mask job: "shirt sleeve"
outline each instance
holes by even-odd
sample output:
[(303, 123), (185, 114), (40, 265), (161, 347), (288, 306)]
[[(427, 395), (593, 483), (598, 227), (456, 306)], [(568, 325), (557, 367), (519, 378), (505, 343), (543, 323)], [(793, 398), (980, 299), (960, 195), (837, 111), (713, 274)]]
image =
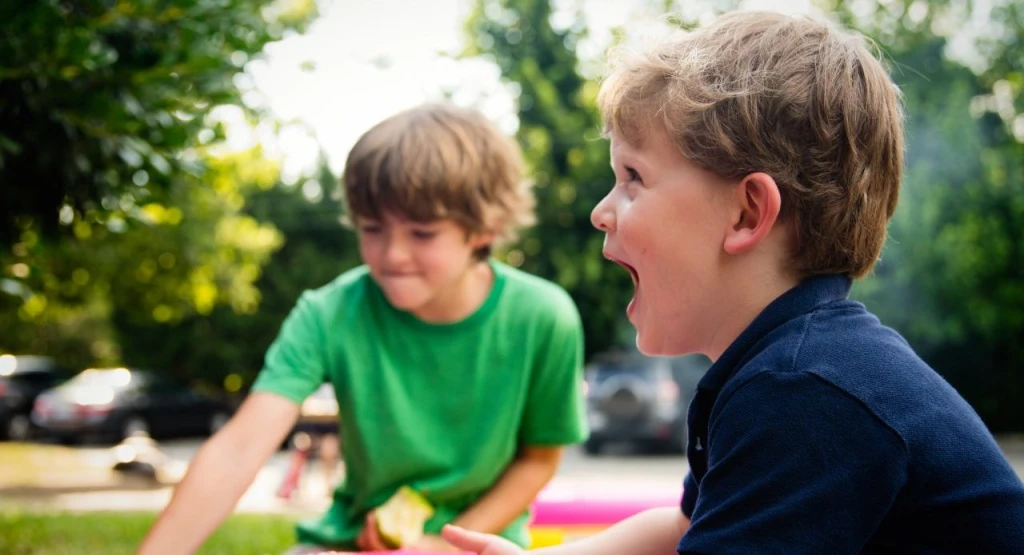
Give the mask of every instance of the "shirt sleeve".
[(312, 393), (324, 383), (326, 374), (324, 359), (322, 326), (317, 316), (316, 304), (312, 293), (307, 291), (301, 295), (299, 300), (283, 323), (278, 335), (268, 350), (265, 358), (264, 365), (250, 391), (274, 393), (300, 404)]
[(907, 454), (902, 439), (855, 398), (815, 375), (764, 373), (738, 388), (712, 416), (708, 438), (708, 469), (700, 484), (689, 528), (679, 545), (679, 553), (859, 553), (893, 503), (906, 478)]
[(563, 302), (552, 304), (553, 322), (549, 330), (541, 329), (542, 338), (538, 343), (538, 352), (534, 353), (535, 366), (528, 391), (520, 435), (521, 441), (527, 445), (561, 445), (577, 443), (587, 438), (586, 416), (582, 389), (583, 375), (583, 328), (577, 308), (566, 294)]

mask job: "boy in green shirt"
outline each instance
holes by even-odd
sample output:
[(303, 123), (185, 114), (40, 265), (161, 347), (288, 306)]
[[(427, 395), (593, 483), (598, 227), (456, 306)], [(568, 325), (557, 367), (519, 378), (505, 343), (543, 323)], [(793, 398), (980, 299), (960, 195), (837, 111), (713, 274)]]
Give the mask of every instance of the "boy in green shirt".
[(521, 180), (521, 163), (516, 145), (476, 111), (434, 103), (397, 114), (367, 131), (350, 152), (343, 178), (349, 223), (356, 229), (363, 266), (344, 273), (328, 285), (302, 295), (267, 354), (262, 372), (234, 418), (199, 450), (190, 469), (143, 544), (140, 553), (192, 553), (226, 516), (294, 424), (302, 401), (325, 381), (333, 384), (337, 396), (346, 479), (336, 490), (331, 508), (322, 517), (299, 524), (300, 553), (315, 553), (330, 548), (384, 550), (373, 512), (405, 485), (423, 495), (435, 507), (420, 541), (403, 548), (420, 551), (456, 551), (438, 535), (445, 523), (500, 535), (526, 546), (528, 505), (555, 473), (564, 445), (580, 442), (586, 435), (582, 397), (582, 328), (577, 308), (562, 288), (491, 259), (491, 248), (532, 221), (533, 195)]

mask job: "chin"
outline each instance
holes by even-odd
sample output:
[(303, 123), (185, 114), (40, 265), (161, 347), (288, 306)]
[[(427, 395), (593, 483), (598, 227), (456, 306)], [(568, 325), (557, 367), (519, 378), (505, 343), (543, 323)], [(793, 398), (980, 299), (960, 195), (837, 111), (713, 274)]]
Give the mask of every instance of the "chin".
[(642, 354), (648, 356), (662, 356), (662, 346), (655, 344), (657, 343), (643, 333), (638, 328), (635, 343), (637, 350)]
[(410, 296), (390, 296), (386, 295), (388, 302), (395, 308), (402, 311), (411, 312), (421, 307), (424, 303), (422, 299)]
[(652, 336), (642, 333), (638, 328), (636, 338), (636, 346), (638, 351), (645, 356), (656, 357), (682, 356), (696, 352), (695, 350), (680, 344), (674, 344), (665, 337)]

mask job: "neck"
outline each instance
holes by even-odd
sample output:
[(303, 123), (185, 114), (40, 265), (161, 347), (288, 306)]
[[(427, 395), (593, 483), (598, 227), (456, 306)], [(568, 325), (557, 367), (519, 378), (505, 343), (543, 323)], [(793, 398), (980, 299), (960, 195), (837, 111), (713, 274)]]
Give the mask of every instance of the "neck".
[(470, 316), (480, 308), (489, 296), (494, 280), (492, 268), (486, 261), (474, 261), (458, 279), (442, 294), (438, 296), (430, 303), (412, 312), (414, 316), (425, 322), (435, 324), (445, 324), (458, 322)]
[(757, 317), (766, 307), (783, 294), (800, 283), (799, 275), (746, 273), (740, 273), (740, 278), (732, 281), (727, 290), (735, 292), (733, 296), (734, 301), (724, 313), (708, 342), (704, 352), (712, 361), (716, 361), (722, 354)]

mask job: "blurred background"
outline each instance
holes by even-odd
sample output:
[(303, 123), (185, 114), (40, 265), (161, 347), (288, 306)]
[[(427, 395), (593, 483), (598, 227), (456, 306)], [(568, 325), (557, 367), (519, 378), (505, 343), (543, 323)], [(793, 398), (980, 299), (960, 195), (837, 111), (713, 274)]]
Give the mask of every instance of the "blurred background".
[[(444, 99), (479, 108), (519, 141), (537, 188), (539, 224), (496, 256), (508, 263), (555, 281), (571, 292), (583, 317), (592, 394), (592, 424), (609, 427), (616, 416), (646, 414), (645, 437), (632, 438), (678, 454), (677, 411), (683, 408), (703, 362), (636, 359), (622, 311), (633, 289), (628, 274), (600, 257), (602, 237), (589, 224), (589, 212), (612, 181), (606, 141), (601, 140), (595, 98), (607, 46), (694, 25), (736, 7), (822, 15), (871, 36), (890, 65), (907, 103), (907, 165), (900, 203), (881, 262), (872, 276), (856, 284), (853, 295), (906, 337), (924, 358), (966, 397), (992, 431), (1010, 443), (1024, 428), (1024, 50), (1024, 3), (1018, 0), (763, 0), (750, 1), (594, 0), (40, 0), (28, 3), (0, 0), (0, 356), (0, 434), (17, 439), (76, 442), (80, 429), (45, 427), (48, 417), (77, 422), (105, 441), (116, 442), (134, 431), (201, 436), (217, 428), (247, 391), (278, 328), (302, 290), (319, 286), (359, 262), (353, 236), (339, 225), (338, 178), (349, 148), (361, 133), (385, 116), (427, 100)], [(188, 429), (161, 429), (162, 416), (140, 416), (124, 395), (123, 418), (108, 420), (111, 402), (50, 389), (72, 378), (103, 381), (115, 389), (133, 383), (135, 398), (161, 399), (166, 411), (203, 411)], [(609, 455), (615, 463), (582, 457), (566, 467), (583, 474), (611, 469), (665, 467), (666, 477), (682, 478), (683, 458), (644, 458), (645, 449)], [(0, 451), (0, 466), (25, 467), (25, 454)], [(596, 382), (618, 372), (632, 377), (603, 388)], [(626, 385), (646, 380), (648, 399)], [(0, 547), (25, 546), (0, 532)]]

